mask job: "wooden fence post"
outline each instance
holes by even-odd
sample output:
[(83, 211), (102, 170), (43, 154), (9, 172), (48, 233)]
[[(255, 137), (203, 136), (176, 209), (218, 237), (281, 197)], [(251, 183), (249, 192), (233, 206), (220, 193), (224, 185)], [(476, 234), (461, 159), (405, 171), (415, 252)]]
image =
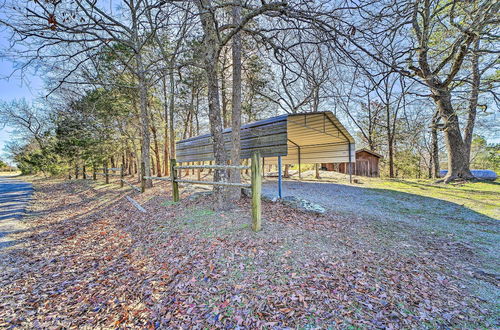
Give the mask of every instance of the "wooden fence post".
[(79, 177), (79, 172), (78, 165), (79, 164), (75, 163), (75, 178), (78, 179)]
[(105, 166), (104, 170), (105, 178), (105, 183), (108, 184), (109, 184), (109, 180), (108, 165), (108, 161), (106, 161), (104, 165)]
[(124, 181), (124, 168), (122, 163), (122, 166), (120, 170), (120, 187), (123, 188), (124, 184), (123, 179)]
[(251, 179), (252, 201), (252, 231), (261, 231), (261, 194), (262, 178), (261, 163), (260, 154), (257, 152), (252, 155), (251, 170)]
[(146, 177), (145, 164), (144, 162), (141, 162), (141, 192), (144, 193), (146, 188), (146, 182), (145, 175)]
[(87, 179), (86, 171), (86, 167), (84, 163), (83, 167), (82, 172), (83, 170), (82, 176), (83, 174), (83, 178), (84, 180)]
[(92, 164), (93, 172), (93, 180), (94, 180), (98, 179), (95, 177), (97, 177), (96, 172), (96, 167), (95, 163)]
[(179, 197), (179, 191), (177, 179), (177, 171), (175, 168), (176, 165), (177, 167), (176, 161), (177, 160), (172, 158), (171, 161), (171, 173), (172, 191), (173, 201), (176, 202), (178, 202), (180, 198)]
[(121, 173), (120, 171), (120, 187), (123, 187), (124, 185), (124, 180), (126, 164), (126, 159), (125, 154), (126, 153), (122, 152)]

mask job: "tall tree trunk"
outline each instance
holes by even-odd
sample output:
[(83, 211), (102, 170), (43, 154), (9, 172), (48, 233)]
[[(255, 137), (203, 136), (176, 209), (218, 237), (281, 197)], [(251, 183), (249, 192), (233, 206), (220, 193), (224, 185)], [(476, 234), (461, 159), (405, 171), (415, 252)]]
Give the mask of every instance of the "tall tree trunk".
[(477, 111), (479, 92), (480, 82), (479, 59), (479, 49), (480, 41), (478, 37), (474, 45), (474, 51), (472, 52), (471, 67), (472, 76), (471, 91), (469, 99), (468, 116), (466, 124), (464, 131), (464, 152), (470, 166), (470, 159), (471, 147)]
[[(232, 143), (231, 152), (231, 161), (232, 165), (240, 165), (240, 140), (241, 118), (241, 70), (241, 34), (238, 33), (233, 36), (232, 45), (232, 60), (233, 64), (232, 81), (232, 109), (231, 120), (232, 132), (231, 139)], [(241, 23), (241, 13), (240, 0), (236, 0), (236, 5), (232, 7), (233, 23), (236, 26)], [(232, 183), (240, 183), (241, 179), (240, 174), (240, 170), (232, 170), (230, 178)], [(241, 188), (234, 188), (230, 196), (235, 200), (239, 200), (241, 197)]]
[(442, 89), (437, 90), (433, 90), (435, 101), (438, 107), (440, 116), (443, 120), (444, 124), (444, 128), (443, 132), (445, 140), (448, 156), (448, 172), (443, 181), (446, 183), (458, 179), (463, 179), (468, 180), (474, 178), (469, 169), (469, 158), (466, 154), (466, 148), (460, 130), (458, 117), (452, 106), (451, 99), (451, 95), (448, 89)]
[(393, 142), (392, 138), (388, 137), (388, 149), (389, 167), (389, 174), (390, 178), (394, 178), (395, 177), (394, 172), (394, 153)]
[[(227, 161), (222, 131), (223, 130), (221, 116), (219, 96), (218, 73), (218, 60), (220, 49), (219, 41), (214, 18), (210, 10), (210, 0), (198, 0), (197, 4), (204, 32), (203, 44), (204, 48), (203, 56), (204, 68), (207, 80), (208, 96), (208, 104), (210, 127), (210, 131), (213, 141), (213, 148), (216, 165), (225, 165)], [(224, 209), (228, 207), (228, 197), (223, 186), (214, 186), (214, 193), (216, 200), (216, 207), (219, 209)], [(215, 170), (214, 175), (214, 181), (227, 181), (227, 174), (225, 170)]]
[(164, 121), (165, 119), (164, 128), (164, 146), (163, 150), (164, 154), (164, 171), (165, 177), (169, 175), (169, 137), (168, 133), (169, 127), (169, 123), (168, 102), (166, 80), (165, 75), (163, 78), (163, 83), (164, 105)]
[[(150, 120), (148, 106), (148, 88), (146, 75), (146, 71), (141, 51), (143, 46), (139, 35), (139, 20), (137, 16), (137, 7), (130, 7), (131, 13), (130, 18), (132, 25), (132, 39), (134, 44), (136, 77), (137, 77), (138, 83), (140, 118), (141, 139), (141, 164), (143, 164), (145, 176), (151, 176), (150, 145)], [(152, 179), (147, 179), (144, 185), (148, 188), (152, 187)]]
[(153, 136), (153, 140), (155, 159), (156, 171), (156, 175), (159, 177), (163, 176), (162, 175), (161, 167), (160, 150), (158, 141), (157, 136), (157, 131), (155, 125), (153, 125), (155, 124), (151, 125), (151, 128)]
[[(222, 65), (220, 70), (221, 84), (221, 90), (222, 112), (222, 118), (223, 128), (225, 128), (229, 127), (228, 118), (229, 120), (228, 109), (227, 87), (226, 84), (226, 69), (228, 49), (227, 47), (223, 48), (222, 61)], [(234, 82), (233, 85), (234, 87)]]
[(224, 74), (224, 69), (222, 69), (221, 76), (221, 91), (222, 111), (222, 122), (223, 128), (227, 128), (228, 126), (227, 102), (226, 91), (226, 82)]
[[(136, 159), (135, 169), (135, 173), (137, 176), (138, 181), (141, 181), (141, 160), (143, 159), (142, 156), (141, 150), (139, 149), (140, 150), (136, 150), (136, 155), (140, 155), (141, 153), (141, 157), (137, 156)], [(140, 142), (141, 147), (142, 149), (142, 138)]]
[(432, 178), (436, 179), (439, 178), (440, 174), (439, 151), (438, 144), (438, 136), (437, 127), (439, 120), (439, 116), (437, 111), (436, 114), (433, 116), (431, 130), (431, 174)]
[[(169, 79), (170, 95), (169, 118), (170, 140), (170, 157), (171, 159), (175, 159), (175, 139), (174, 118), (175, 96), (175, 85), (174, 72), (172, 68), (171, 68), (169, 72)], [(173, 66), (173, 62), (169, 65)]]
[(393, 138), (393, 132), (391, 132), (391, 127), (392, 127), (391, 123), (390, 108), (388, 100), (386, 103), (386, 109), (387, 133), (387, 137), (389, 165), (389, 176), (390, 178), (394, 178), (394, 157)]
[[(141, 129), (142, 142), (141, 145), (141, 157), (144, 164), (146, 176), (151, 176), (150, 148), (149, 116), (147, 106), (147, 88), (145, 84), (144, 79), (141, 79), (139, 88), (140, 100), (140, 107)], [(148, 188), (152, 187), (152, 180), (148, 179), (146, 182), (146, 187)]]

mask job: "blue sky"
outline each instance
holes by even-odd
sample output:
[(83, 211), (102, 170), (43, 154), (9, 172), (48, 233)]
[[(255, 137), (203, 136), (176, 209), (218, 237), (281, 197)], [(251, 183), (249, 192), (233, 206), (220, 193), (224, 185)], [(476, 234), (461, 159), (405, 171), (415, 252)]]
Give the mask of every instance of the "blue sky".
[[(26, 72), (22, 78), (20, 73), (14, 73), (15, 69), (14, 64), (0, 54), (0, 101), (10, 101), (14, 99), (24, 98), (29, 101), (34, 99), (39, 96), (42, 90), (43, 83), (41, 79), (31, 73)], [(6, 156), (4, 150), (5, 143), (13, 136), (11, 127), (3, 127), (3, 123), (0, 123), (0, 158), (5, 160)], [(0, 53), (4, 51), (8, 45), (8, 36), (7, 32), (0, 28)]]

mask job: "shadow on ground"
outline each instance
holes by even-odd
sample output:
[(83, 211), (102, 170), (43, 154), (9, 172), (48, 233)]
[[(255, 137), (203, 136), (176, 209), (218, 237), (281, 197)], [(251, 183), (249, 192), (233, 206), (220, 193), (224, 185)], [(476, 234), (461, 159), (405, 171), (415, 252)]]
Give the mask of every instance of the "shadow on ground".
[(31, 184), (19, 180), (14, 177), (2, 176), (4, 177), (0, 177), (0, 250), (13, 245), (20, 244), (18, 240), (12, 238), (11, 235), (23, 231), (24, 226), (20, 221), (24, 214), (32, 192), (32, 188)]
[[(414, 184), (415, 193), (405, 192), (389, 189), (345, 185), (333, 183), (286, 181), (283, 184), (283, 196), (291, 195), (317, 203), (336, 213), (375, 220), (386, 228), (395, 225), (404, 224), (410, 234), (418, 234), (428, 236), (429, 239), (438, 238), (444, 238), (457, 241), (475, 250), (479, 249), (479, 254), (485, 262), (484, 266), (499, 274), (500, 268), (498, 264), (497, 252), (500, 240), (500, 222), (496, 219), (475, 211), (463, 205), (437, 198), (422, 196), (416, 189), (423, 189), (419, 184)], [(264, 184), (263, 193), (277, 195), (277, 186), (276, 182), (271, 181)], [(478, 207), (486, 207), (491, 204), (486, 200), (477, 200)], [(452, 193), (453, 189), (442, 188), (440, 194), (447, 194)], [(460, 200), (467, 200), (474, 199), (474, 196), (461, 196)], [(396, 231), (405, 230), (398, 226)]]

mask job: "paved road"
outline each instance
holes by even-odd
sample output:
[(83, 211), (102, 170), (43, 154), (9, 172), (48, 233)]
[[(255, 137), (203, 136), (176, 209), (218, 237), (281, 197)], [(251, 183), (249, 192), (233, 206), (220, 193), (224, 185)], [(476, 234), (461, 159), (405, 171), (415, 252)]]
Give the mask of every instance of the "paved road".
[(21, 181), (14, 177), (4, 177), (0, 176), (0, 251), (9, 246), (16, 245), (18, 242), (9, 235), (23, 230), (25, 226), (20, 220), (24, 213), (32, 192), (32, 185), (28, 183)]

